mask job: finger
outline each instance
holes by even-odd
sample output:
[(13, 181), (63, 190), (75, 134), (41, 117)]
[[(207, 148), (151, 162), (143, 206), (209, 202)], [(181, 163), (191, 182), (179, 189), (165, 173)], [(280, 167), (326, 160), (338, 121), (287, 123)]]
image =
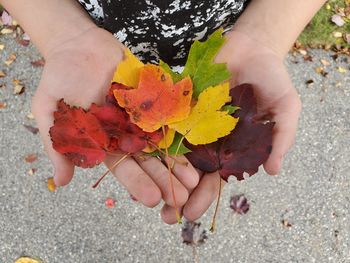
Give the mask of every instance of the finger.
[(176, 160), (169, 158), (167, 159), (169, 163), (173, 168), (172, 170), (177, 179), (190, 191), (195, 188), (198, 184), (199, 180), (199, 174), (197, 171), (185, 156), (178, 156), (174, 159)]
[[(161, 210), (161, 217), (163, 221), (167, 224), (175, 224), (179, 221), (177, 221), (176, 212), (175, 208), (170, 206), (166, 204), (165, 203)], [(182, 206), (179, 210), (180, 216), (182, 216)]]
[(265, 162), (264, 167), (265, 170), (268, 174), (273, 175), (277, 174), (280, 170), (282, 166), (283, 159), (285, 155), (294, 143), (298, 124), (298, 120), (301, 108), (301, 104), (299, 99), (297, 96), (288, 98), (289, 101), (285, 101), (286, 105), (290, 105), (287, 110), (278, 112), (274, 117), (274, 121), (276, 122), (275, 126), (273, 130), (272, 151), (267, 161)]
[(183, 214), (186, 219), (190, 221), (194, 221), (201, 217), (210, 206), (214, 200), (216, 200), (217, 196), (219, 192), (219, 178), (221, 181), (222, 188), (226, 182), (222, 180), (218, 172), (213, 173), (205, 174), (200, 181), (198, 186), (193, 191), (183, 210)]
[[(154, 207), (160, 202), (161, 198), (161, 193), (157, 185), (153, 181), (137, 163), (133, 158), (127, 158), (111, 170), (117, 179), (129, 192), (132, 195), (139, 201), (143, 204), (148, 207)], [(125, 155), (120, 154), (119, 156), (114, 156), (108, 155), (105, 160), (106, 167), (112, 167), (118, 160)]]
[(170, 174), (167, 167), (163, 165), (161, 161), (154, 157), (144, 159), (139, 156), (135, 159), (142, 168), (152, 179), (161, 191), (162, 197), (166, 204), (175, 207), (174, 201), (173, 194), (171, 187), (170, 176), (172, 176), (172, 179), (176, 201), (178, 207), (184, 205), (188, 198), (188, 192), (186, 188), (174, 175)]
[(34, 114), (37, 124), (44, 146), (46, 152), (53, 165), (54, 169), (54, 181), (57, 186), (63, 186), (68, 184), (71, 180), (73, 176), (74, 172), (74, 165), (63, 155), (57, 152), (53, 149), (51, 139), (49, 134), (49, 130), (53, 123), (53, 113), (56, 109), (56, 102), (51, 99), (46, 97), (42, 98), (43, 97), (34, 96), (32, 103), (32, 113)]

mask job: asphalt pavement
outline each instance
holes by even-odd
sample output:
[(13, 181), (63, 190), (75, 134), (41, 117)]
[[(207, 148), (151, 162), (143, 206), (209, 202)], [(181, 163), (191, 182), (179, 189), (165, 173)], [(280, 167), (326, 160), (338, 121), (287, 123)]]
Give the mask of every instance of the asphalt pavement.
[[(303, 109), (295, 146), (287, 156), (280, 176), (270, 177), (262, 171), (241, 183), (231, 179), (223, 194), (216, 232), (208, 235), (206, 242), (197, 249), (200, 262), (293, 263), (325, 262), (350, 263), (350, 58), (342, 55), (335, 61), (331, 58), (332, 52), (314, 50), (310, 52), (313, 62), (303, 60), (303, 55), (289, 56), (286, 62), (293, 81), (303, 102)], [(91, 185), (104, 171), (103, 167), (86, 170), (78, 169), (71, 184), (54, 192), (47, 190), (47, 179), (52, 175), (52, 168), (43, 150), (39, 136), (31, 133), (23, 125), (35, 125), (35, 121), (28, 118), (31, 100), (39, 80), (42, 68), (33, 67), (30, 62), (41, 58), (33, 46), (23, 47), (10, 38), (1, 36), (0, 42), (6, 46), (0, 53), (0, 68), (7, 76), (0, 79), (0, 106), (3, 102), (0, 114), (0, 263), (10, 263), (22, 255), (37, 257), (48, 263), (139, 262), (193, 262), (192, 248), (182, 243), (180, 225), (169, 226), (163, 223), (159, 215), (159, 207), (150, 210), (130, 199), (129, 195), (111, 176), (107, 177), (97, 189), (92, 189)], [(244, 194), (250, 204), (250, 209), (246, 215), (235, 215), (229, 207), (230, 195)], [(18, 79), (26, 90), (20, 95), (13, 95), (14, 79)], [(204, 228), (209, 228), (213, 207), (200, 220)], [(116, 200), (115, 208), (106, 208), (105, 201), (108, 196)], [(30, 164), (23, 159), (31, 153), (37, 154), (38, 159)], [(17, 59), (9, 66), (3, 63), (14, 52)], [(325, 77), (314, 70), (323, 66), (329, 74)], [(330, 65), (322, 66), (320, 58), (329, 61)], [(309, 80), (313, 80), (313, 85), (304, 84)], [(345, 73), (339, 72), (339, 67), (346, 69)]]

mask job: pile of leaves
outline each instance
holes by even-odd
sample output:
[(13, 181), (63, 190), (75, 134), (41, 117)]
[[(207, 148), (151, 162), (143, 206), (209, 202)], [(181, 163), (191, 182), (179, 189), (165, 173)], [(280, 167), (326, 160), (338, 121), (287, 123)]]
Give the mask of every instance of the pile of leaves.
[[(215, 32), (204, 42), (195, 41), (190, 50), (184, 69), (181, 73), (174, 72), (169, 65), (162, 61), (157, 65), (141, 63), (127, 48), (125, 52), (125, 59), (118, 65), (112, 80), (104, 105), (93, 104), (87, 109), (69, 106), (61, 99), (57, 105), (57, 110), (54, 114), (54, 124), (50, 131), (53, 148), (67, 157), (77, 166), (85, 168), (100, 164), (109, 153), (124, 152), (126, 157), (141, 151), (147, 154), (163, 157), (168, 156), (185, 155), (194, 166), (205, 172), (218, 171), (223, 179), (227, 180), (230, 175), (234, 175), (238, 180), (242, 180), (245, 172), (251, 175), (257, 172), (259, 166), (266, 161), (271, 151), (273, 122), (261, 123), (256, 120), (257, 108), (253, 89), (251, 85), (245, 84), (230, 89), (229, 82), (231, 75), (225, 64), (214, 63), (214, 59), (225, 41), (221, 29)], [(167, 164), (170, 173), (173, 165)]]

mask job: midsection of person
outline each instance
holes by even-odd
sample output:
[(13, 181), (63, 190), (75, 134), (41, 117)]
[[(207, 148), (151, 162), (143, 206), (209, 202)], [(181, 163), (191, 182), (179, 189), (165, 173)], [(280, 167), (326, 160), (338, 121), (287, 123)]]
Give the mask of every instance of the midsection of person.
[(135, 0), (123, 1), (93, 0), (78, 0), (95, 21), (98, 24), (113, 34), (121, 42), (143, 61), (157, 63), (160, 59), (172, 65), (183, 65), (185, 61), (190, 47), (194, 40), (199, 40), (204, 39), (219, 27), (223, 27), (225, 31), (230, 30), (236, 20), (242, 12), (249, 1), (247, 0), (212, 0), (202, 1), (170, 0), (151, 0), (141, 1)]

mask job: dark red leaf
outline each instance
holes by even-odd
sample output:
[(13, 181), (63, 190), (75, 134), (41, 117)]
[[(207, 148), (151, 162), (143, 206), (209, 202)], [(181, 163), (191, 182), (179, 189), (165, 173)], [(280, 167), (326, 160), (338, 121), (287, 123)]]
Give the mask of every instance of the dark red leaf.
[(239, 195), (235, 195), (231, 197), (230, 202), (230, 208), (235, 212), (242, 215), (242, 214), (246, 214), (249, 210), (250, 206), (246, 198), (243, 194)]
[(269, 122), (264, 124), (255, 120), (257, 112), (256, 100), (254, 95), (252, 86), (249, 84), (242, 84), (232, 89), (230, 92), (232, 99), (231, 105), (241, 107), (234, 113), (234, 117), (239, 117), (239, 121), (235, 129), (229, 135), (222, 138), (218, 141), (214, 143), (206, 145), (194, 146), (187, 143), (186, 145), (192, 152), (185, 155), (194, 166), (205, 172), (212, 172), (218, 170), (222, 178), (227, 180), (230, 175), (234, 175), (239, 180), (244, 180), (243, 173), (245, 172), (252, 176), (258, 171), (258, 167), (267, 160), (272, 148), (272, 130), (275, 123)]
[(34, 67), (41, 67), (45, 65), (45, 60), (43, 58), (33, 61), (31, 61), (31, 65)]
[(87, 112), (83, 108), (75, 107), (71, 107), (68, 105), (61, 99), (58, 103), (58, 110), (54, 114), (54, 125), (50, 129), (50, 133), (53, 144), (53, 148), (66, 156), (77, 166), (84, 167), (82, 168), (92, 167), (102, 162), (106, 155), (105, 149), (108, 148), (110, 141), (107, 134), (93, 113)]
[(39, 131), (39, 129), (30, 125), (28, 125), (24, 124), (23, 126), (29, 131), (34, 134), (37, 134)]
[(16, 39), (17, 43), (18, 43), (23, 46), (28, 46), (30, 42), (30, 40), (24, 39), (20, 37), (17, 37)]

